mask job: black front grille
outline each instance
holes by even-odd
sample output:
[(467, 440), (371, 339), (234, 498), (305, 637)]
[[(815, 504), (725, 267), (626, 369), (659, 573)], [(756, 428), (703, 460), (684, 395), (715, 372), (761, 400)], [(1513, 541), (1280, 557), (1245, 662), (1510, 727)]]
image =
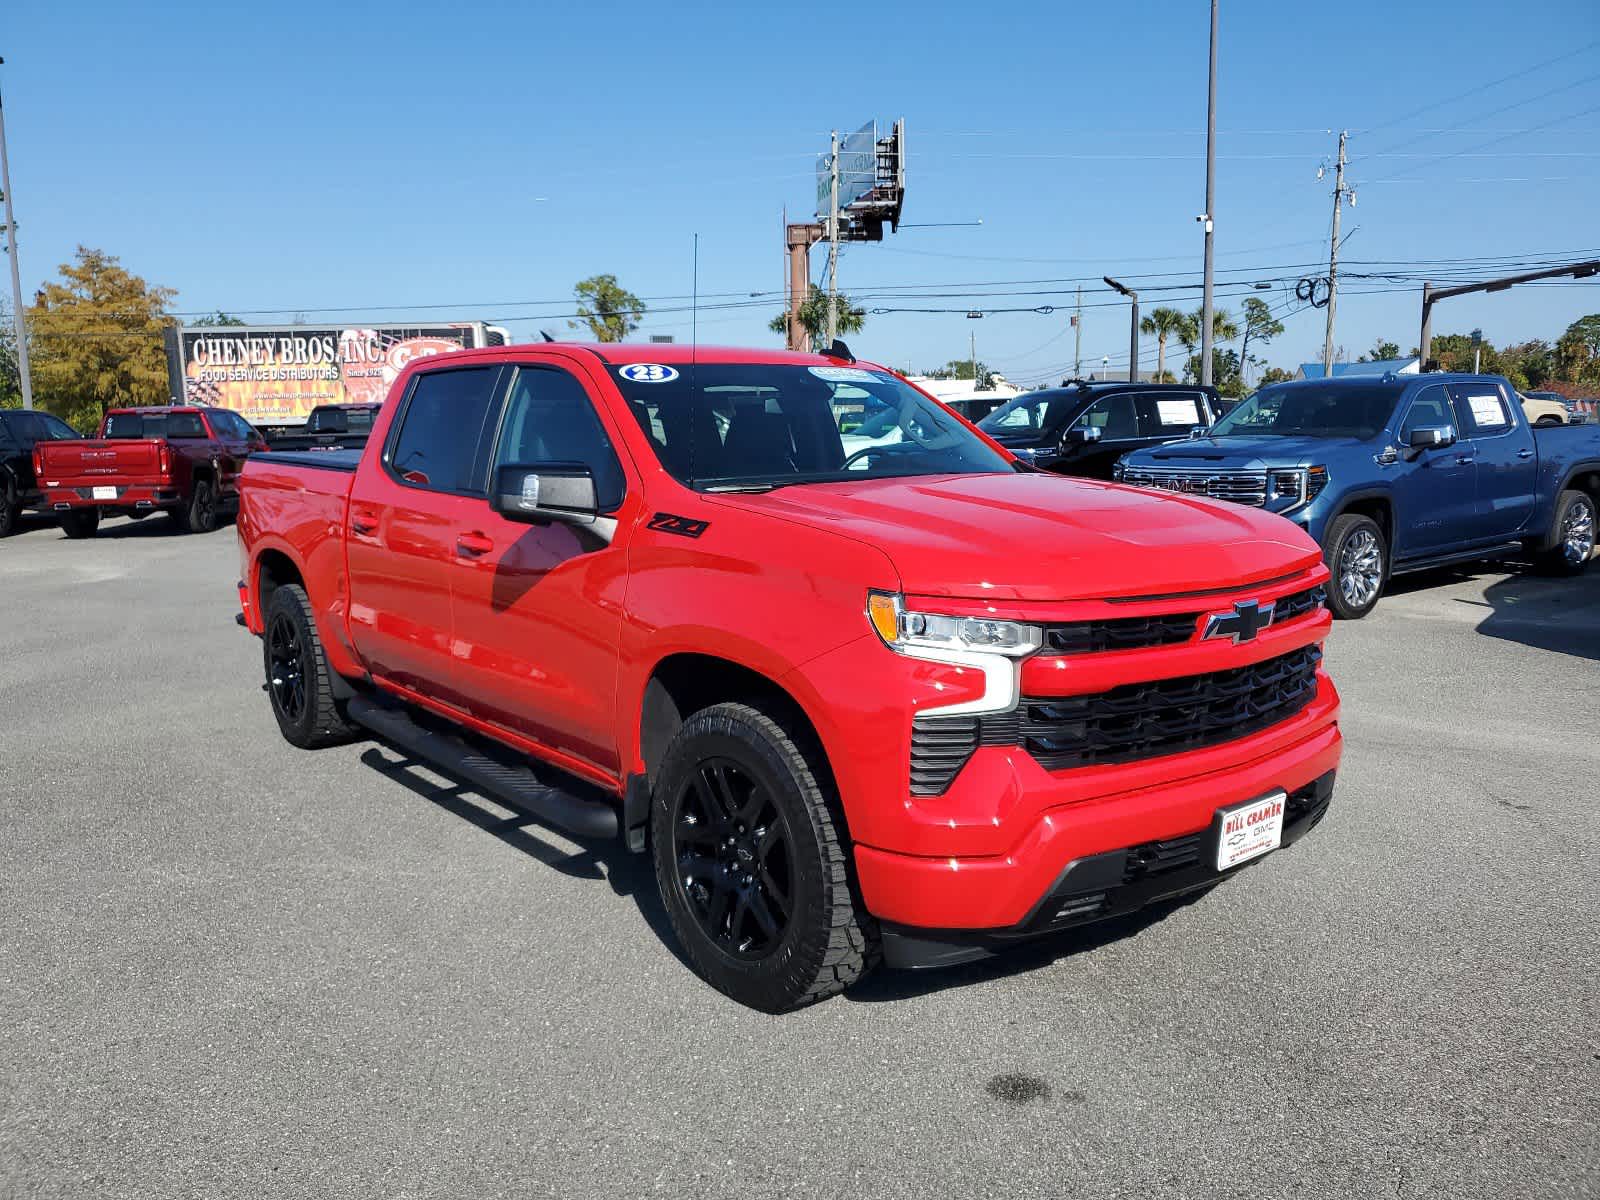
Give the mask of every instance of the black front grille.
[(1280, 598), (1274, 603), (1274, 622), (1279, 624), (1299, 617), (1324, 606), (1326, 598), (1325, 588), (1319, 585), (1312, 588)]
[(1219, 744), (1253, 733), (1289, 718), (1309, 704), (1315, 693), (1320, 651), (1313, 645), (1246, 667), (1167, 680), (1126, 685), (1095, 695), (1055, 698), (1022, 698), (1021, 744), (1044, 768), (1053, 770), (1096, 764), (1122, 763)]
[(1211, 831), (1203, 830), (1178, 838), (1147, 843), (1131, 848), (1128, 852), (1124, 869), (1123, 883), (1131, 883), (1150, 876), (1163, 874), (1191, 866), (1200, 860), (1207, 847)]
[(1196, 632), (1199, 614), (1192, 612), (1144, 617), (1120, 618), (1048, 625), (1044, 633), (1044, 649), (1046, 653), (1071, 654), (1142, 648), (1188, 642)]

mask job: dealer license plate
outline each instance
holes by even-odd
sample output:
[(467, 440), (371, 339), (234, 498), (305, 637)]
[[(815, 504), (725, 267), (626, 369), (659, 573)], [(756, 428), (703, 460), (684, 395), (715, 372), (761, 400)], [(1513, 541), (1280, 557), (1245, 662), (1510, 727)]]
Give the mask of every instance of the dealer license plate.
[(1281, 845), (1283, 822), (1287, 799), (1287, 792), (1277, 791), (1266, 796), (1218, 811), (1221, 819), (1216, 864), (1219, 871), (1226, 870), (1276, 849)]
[(114, 500), (118, 498), (118, 488), (114, 486), (95, 486), (92, 490), (92, 497), (96, 500)]

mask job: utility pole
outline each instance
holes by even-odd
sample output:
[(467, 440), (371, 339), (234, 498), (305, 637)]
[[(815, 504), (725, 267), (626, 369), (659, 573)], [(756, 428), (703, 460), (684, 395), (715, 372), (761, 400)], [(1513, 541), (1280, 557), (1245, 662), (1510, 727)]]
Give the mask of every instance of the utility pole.
[(1081, 322), (1082, 302), (1082, 288), (1081, 283), (1077, 288), (1076, 310), (1073, 320), (1075, 336), (1074, 378), (1082, 378), (1081, 359), (1081, 344), (1082, 326)]
[(26, 325), (21, 291), (17, 229), (14, 213), (4, 126), (3, 100), (0, 100), (0, 187), (3, 191), (7, 251), (9, 256), (13, 299), (13, 315), (16, 334), (18, 365), (24, 409), (33, 409)]
[(1211, 0), (1206, 164), (1205, 211), (1200, 218), (1204, 228), (1204, 258), (1200, 378), (1201, 385), (1209, 385), (1213, 382), (1214, 262), (1213, 234), (1214, 228), (1217, 28), (1218, 24), (1218, 0)]
[(829, 253), (828, 260), (828, 296), (829, 300), (826, 327), (826, 341), (830, 347), (837, 335), (837, 298), (836, 277), (839, 231), (839, 142), (837, 129), (831, 133), (830, 156), (830, 215), (828, 225)]
[(1337, 266), (1340, 237), (1340, 223), (1341, 211), (1346, 194), (1344, 179), (1346, 156), (1347, 131), (1342, 130), (1339, 137), (1333, 205), (1329, 276), (1329, 295), (1326, 311), (1325, 340), (1323, 357), (1325, 378), (1332, 378), (1333, 368), (1335, 320), (1337, 297)]
[(978, 391), (978, 377), (976, 369), (977, 363), (975, 345), (975, 331), (969, 330), (969, 337), (970, 357), (974, 392)]

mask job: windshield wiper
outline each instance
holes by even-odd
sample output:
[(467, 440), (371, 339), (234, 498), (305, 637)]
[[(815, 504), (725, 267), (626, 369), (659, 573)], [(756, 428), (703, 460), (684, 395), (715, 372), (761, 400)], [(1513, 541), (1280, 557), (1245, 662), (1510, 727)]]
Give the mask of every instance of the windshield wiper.
[(769, 482), (768, 483), (726, 484), (713, 484), (705, 486), (703, 490), (708, 493), (765, 493), (787, 485), (783, 483)]

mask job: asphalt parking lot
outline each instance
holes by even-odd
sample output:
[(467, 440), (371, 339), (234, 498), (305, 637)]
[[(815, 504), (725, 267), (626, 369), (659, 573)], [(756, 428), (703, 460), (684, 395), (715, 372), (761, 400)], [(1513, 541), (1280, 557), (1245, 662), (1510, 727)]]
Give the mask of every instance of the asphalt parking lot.
[(1331, 815), (1312, 835), (1190, 905), (990, 963), (937, 975), (880, 974), (846, 997), (777, 1019), (740, 1009), (689, 974), (666, 939), (647, 862), (545, 833), (368, 743), (308, 754), (280, 740), (262, 693), (259, 644), (234, 625), (235, 535), (181, 536), (155, 520), (109, 522), (95, 542), (70, 542), (39, 521), (0, 544), (0, 801), (0, 1196), (250, 1197), (773, 1196), (1595, 1197), (1600, 1187), (1600, 569), (1574, 584), (1492, 567), (1405, 581), (1367, 621), (1335, 628), (1328, 661), (1345, 698), (1347, 753)]

